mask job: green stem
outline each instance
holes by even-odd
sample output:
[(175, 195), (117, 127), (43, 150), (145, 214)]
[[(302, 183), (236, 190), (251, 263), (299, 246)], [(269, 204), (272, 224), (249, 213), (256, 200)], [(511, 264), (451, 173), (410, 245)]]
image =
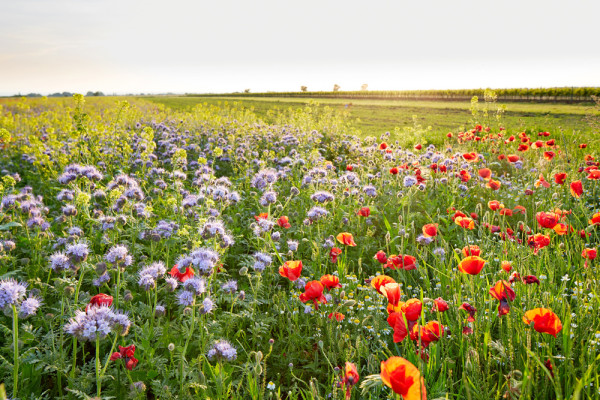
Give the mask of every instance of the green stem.
[(77, 361), (77, 341), (76, 337), (73, 337), (73, 351), (72, 362), (71, 379), (74, 380), (75, 376), (76, 365)]
[(195, 325), (195, 304), (193, 304), (192, 307), (192, 322), (190, 332), (187, 338), (182, 352), (180, 366), (180, 377), (181, 381), (180, 384), (181, 390), (180, 388), (182, 394), (183, 393), (184, 381), (183, 368), (184, 370), (184, 362), (187, 349), (188, 346), (194, 331)]
[(18, 350), (18, 313), (15, 305), (13, 303), (12, 307), (13, 311), (13, 348), (14, 352), (13, 357), (13, 398), (17, 398), (18, 390), (19, 351)]
[(96, 336), (96, 357), (95, 361), (96, 371), (97, 395), (97, 396), (100, 400), (101, 392), (100, 369), (100, 344), (99, 346), (100, 340), (98, 333)]
[(112, 346), (107, 359), (103, 368), (101, 372), (101, 377), (104, 376), (105, 373), (107, 368), (110, 361), (110, 357), (114, 351), (119, 335), (115, 335), (115, 339), (113, 341)]

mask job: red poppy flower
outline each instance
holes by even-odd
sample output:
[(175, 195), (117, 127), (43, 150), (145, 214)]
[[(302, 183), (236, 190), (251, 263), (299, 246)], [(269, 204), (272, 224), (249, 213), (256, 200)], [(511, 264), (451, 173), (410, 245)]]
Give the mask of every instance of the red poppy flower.
[(348, 171), (352, 171), (353, 170), (353, 166), (350, 164), (346, 166), (346, 170)]
[(438, 225), (437, 223), (433, 223), (431, 224), (427, 224), (422, 227), (422, 231), (424, 236), (427, 237), (433, 237), (437, 236), (438, 233), (437, 228), (438, 230)]
[(461, 252), (464, 257), (473, 256), (479, 256), (481, 252), (479, 246), (475, 245), (469, 245), (464, 247), (461, 251)]
[(478, 160), (478, 156), (477, 153), (473, 152), (469, 153), (464, 153), (463, 156), (464, 159), (469, 162), (474, 162)]
[(400, 301), (402, 295), (400, 285), (395, 282), (390, 282), (378, 288), (380, 292), (387, 298), (389, 304), (394, 305), (392, 306), (397, 306)]
[(443, 334), (444, 328), (442, 324), (437, 321), (429, 321), (427, 324), (419, 329), (419, 336), (416, 340), (420, 340), (423, 347), (427, 347), (432, 342), (438, 341)]
[(422, 145), (420, 144), (416, 144), (414, 147), (415, 150), (420, 150), (422, 149)]
[(342, 253), (342, 250), (340, 248), (334, 247), (330, 249), (330, 254), (329, 252), (330, 259), (332, 263), (336, 263), (337, 261), (338, 256)]
[(549, 245), (550, 243), (550, 237), (542, 234), (536, 234), (528, 237), (528, 244), (533, 250), (534, 248), (534, 254), (537, 254), (539, 250)]
[(566, 179), (567, 175), (566, 173), (558, 173), (554, 175), (555, 182), (560, 185), (563, 185)]
[(486, 262), (486, 261), (478, 256), (468, 256), (459, 262), (458, 268), (461, 272), (472, 275), (476, 275), (480, 273)]
[(504, 271), (509, 272), (511, 271), (512, 267), (511, 263), (508, 261), (502, 261), (501, 263), (501, 267)]
[(555, 227), (558, 223), (560, 219), (559, 215), (553, 212), (538, 212), (536, 215), (536, 219), (539, 225), (545, 228), (551, 229)]
[(358, 216), (367, 217), (370, 215), (370, 208), (368, 207), (362, 207), (357, 213)]
[(552, 151), (545, 151), (543, 154), (544, 158), (549, 161), (550, 161), (555, 157), (555, 153)]
[(300, 294), (299, 298), (302, 302), (306, 303), (308, 301), (312, 300), (315, 305), (315, 308), (318, 309), (318, 302), (325, 304), (327, 303), (327, 301), (323, 294), (324, 286), (318, 281), (314, 280), (306, 283), (305, 288), (305, 293)]
[(526, 275), (521, 278), (522, 282), (526, 284), (532, 284), (534, 283), (538, 285), (539, 287), (540, 283), (540, 282), (538, 278), (534, 275)]
[(571, 182), (570, 187), (570, 191), (572, 196), (576, 198), (580, 198), (583, 192), (583, 188), (582, 183), (579, 179), (578, 181)]
[(596, 212), (588, 222), (591, 226), (592, 225), (600, 224), (600, 212), (597, 213)]
[(408, 321), (416, 321), (420, 318), (422, 309), (422, 304), (419, 299), (413, 298), (404, 303), (401, 308)]
[(580, 150), (581, 149), (583, 149), (587, 148), (587, 144), (583, 143), (579, 145)]
[(473, 322), (475, 321), (474, 316), (477, 311), (477, 309), (473, 306), (468, 303), (464, 302), (459, 308), (459, 310), (466, 310), (469, 315), (467, 319), (468, 322)]
[(582, 253), (582, 257), (586, 259), (593, 260), (597, 257), (597, 249), (589, 248), (585, 248)]
[(507, 208), (504, 208), (500, 210), (499, 214), (503, 216), (513, 216), (513, 212), (512, 210)]
[(544, 365), (548, 370), (549, 371), (552, 378), (554, 378), (553, 367), (550, 359), (547, 359)]
[(326, 274), (327, 275), (323, 275), (320, 279), (320, 281), (323, 285), (325, 287), (329, 290), (333, 289), (334, 288), (340, 288), (342, 287), (337, 276)]
[(282, 216), (277, 220), (277, 224), (281, 227), (287, 229), (291, 228), (291, 224), (289, 222), (289, 218), (286, 216)]
[(520, 157), (517, 155), (511, 154), (513, 155), (508, 155), (508, 157), (507, 157), (509, 162), (514, 163), (518, 161), (519, 161)]
[(262, 219), (267, 219), (268, 217), (268, 213), (260, 213), (259, 215), (255, 216), (254, 217), (256, 221), (258, 221)]
[(381, 250), (379, 251), (378, 251), (374, 257), (379, 263), (384, 264), (387, 262), (387, 256), (385, 252)]
[(195, 275), (194, 271), (191, 267), (187, 267), (184, 273), (180, 272), (177, 264), (176, 263), (172, 269), (171, 268), (170, 274), (173, 278), (174, 277), (183, 283), (184, 282)]
[(513, 302), (516, 296), (514, 291), (511, 287), (509, 282), (500, 280), (489, 290), (490, 295), (500, 302), (498, 309), (498, 315), (500, 316), (508, 314), (510, 310), (509, 301)]
[(370, 282), (371, 286), (377, 290), (380, 294), (385, 295), (381, 290), (381, 287), (384, 286), (389, 283), (396, 283), (394, 279), (388, 276), (384, 275), (380, 275), (373, 278)]
[(386, 360), (381, 362), (381, 379), (383, 383), (389, 387), (396, 393), (401, 395), (404, 400), (426, 400), (426, 391), (424, 379), (417, 368), (413, 364), (401, 357), (394, 356)]
[(496, 200), (493, 200), (488, 202), (488, 208), (489, 206), (490, 210), (495, 211), (503, 208), (504, 206), (503, 204)]
[(590, 171), (589, 172), (589, 176), (588, 174), (587, 179), (592, 180), (599, 180), (600, 178), (600, 170), (592, 170)]
[(286, 277), (291, 281), (296, 281), (300, 276), (303, 268), (302, 261), (286, 261), (279, 269), (279, 273), (282, 277)]
[(350, 233), (346, 232), (342, 232), (337, 235), (337, 240), (341, 243), (345, 245), (352, 246), (352, 247), (356, 246), (356, 244), (353, 239), (353, 235)]
[(412, 322), (405, 319), (404, 315), (401, 310), (390, 312), (387, 321), (389, 325), (394, 331), (393, 341), (396, 343), (402, 342), (408, 335), (408, 332), (411, 331), (416, 324), (416, 322)]
[(465, 335), (469, 335), (473, 334), (473, 330), (472, 328), (468, 326), (464, 326), (462, 330), (462, 333)]
[(360, 378), (355, 364), (346, 361), (343, 376), (341, 380), (342, 387), (345, 387), (346, 391), (346, 400), (349, 400), (351, 396), (351, 390), (353, 386), (357, 384)]
[(113, 302), (113, 298), (112, 296), (101, 293), (100, 294), (93, 296), (90, 300), (90, 301), (86, 307), (86, 313), (89, 309), (89, 308), (93, 306), (100, 307), (104, 306), (109, 307), (111, 306)]
[(563, 223), (558, 223), (557, 225), (552, 228), (558, 236), (559, 235), (565, 235), (568, 233), (569, 229), (569, 228), (573, 231), (572, 226), (571, 228), (569, 226)]
[(380, 143), (378, 147), (380, 149), (378, 150), (383, 150), (387, 149), (388, 145), (386, 142), (381, 142), (383, 143)]
[(440, 297), (439, 297), (433, 301), (434, 305), (432, 309), (433, 312), (444, 312), (450, 309), (448, 305), (447, 302)]
[(387, 262), (384, 266), (385, 267), (393, 269), (397, 269), (399, 268), (405, 270), (411, 270), (416, 269), (416, 258), (412, 256), (408, 255), (389, 255)]
[(547, 333), (555, 337), (562, 329), (562, 324), (560, 320), (557, 315), (548, 309), (542, 308), (537, 308), (532, 310), (527, 311), (523, 317), (524, 322), (529, 325), (533, 322), (534, 324), (534, 330), (541, 333)]
[(119, 352), (115, 352), (110, 356), (110, 360), (113, 361), (124, 358), (125, 362), (125, 366), (128, 370), (132, 370), (138, 363), (138, 360), (134, 356), (135, 349), (135, 345), (131, 345), (126, 347), (119, 346)]
[(481, 168), (483, 169), (479, 169), (478, 173), (480, 177), (484, 179), (484, 180), (488, 180), (491, 178), (492, 172), (489, 168)]

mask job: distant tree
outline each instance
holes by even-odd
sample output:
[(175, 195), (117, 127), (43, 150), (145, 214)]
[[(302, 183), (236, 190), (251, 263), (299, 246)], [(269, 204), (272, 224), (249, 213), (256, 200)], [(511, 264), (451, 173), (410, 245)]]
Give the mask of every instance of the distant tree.
[(245, 88), (244, 93), (250, 93), (250, 89), (246, 89)]
[(306, 92), (307, 90), (307, 86), (301, 86), (301, 90), (302, 92)]
[(96, 91), (94, 94), (94, 96), (104, 96), (104, 93), (100, 91)]
[(363, 91), (367, 91), (368, 85), (369, 84), (362, 84), (361, 86), (361, 90)]
[(94, 92), (90, 91), (88, 91), (85, 96), (88, 97), (94, 96)]
[(335, 92), (339, 91), (340, 87), (338, 84), (334, 84), (333, 91)]

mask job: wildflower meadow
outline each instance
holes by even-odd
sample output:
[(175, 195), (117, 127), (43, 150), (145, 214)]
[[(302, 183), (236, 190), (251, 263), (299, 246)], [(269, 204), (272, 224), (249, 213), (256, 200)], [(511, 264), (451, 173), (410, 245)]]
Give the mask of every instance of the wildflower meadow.
[(600, 239), (600, 131), (567, 131), (551, 124), (543, 130), (506, 125), (495, 104), (473, 102), (471, 125), (444, 132), (418, 128), (366, 137), (342, 112), (315, 104), (277, 113), (269, 123), (235, 104), (201, 105), (178, 111), (141, 98), (86, 98), (77, 94), (71, 98), (13, 98), (0, 101), (0, 399), (407, 399), (600, 399), (600, 298), (598, 246)]

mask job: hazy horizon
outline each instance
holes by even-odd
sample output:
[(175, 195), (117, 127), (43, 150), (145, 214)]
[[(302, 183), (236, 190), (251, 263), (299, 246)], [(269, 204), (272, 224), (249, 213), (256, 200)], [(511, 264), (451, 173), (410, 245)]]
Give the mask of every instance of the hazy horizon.
[(595, 20), (600, 4), (588, 2), (566, 3), (551, 0), (522, 2), (513, 0), (494, 4), (471, 1), (441, 2), (373, 2), (368, 5), (355, 1), (324, 1), (308, 0), (300, 5), (270, 0), (251, 3), (229, 0), (218, 2), (174, 1), (167, 4), (158, 1), (76, 0), (24, 0), (17, 2), (5, 2), (0, 9), (0, 95), (39, 93), (102, 91), (106, 94), (147, 93), (226, 93), (235, 92), (298, 91), (303, 84), (311, 91), (331, 90), (336, 83), (344, 90), (359, 90), (365, 82), (371, 90), (391, 90), (600, 86), (600, 55), (593, 43)]

